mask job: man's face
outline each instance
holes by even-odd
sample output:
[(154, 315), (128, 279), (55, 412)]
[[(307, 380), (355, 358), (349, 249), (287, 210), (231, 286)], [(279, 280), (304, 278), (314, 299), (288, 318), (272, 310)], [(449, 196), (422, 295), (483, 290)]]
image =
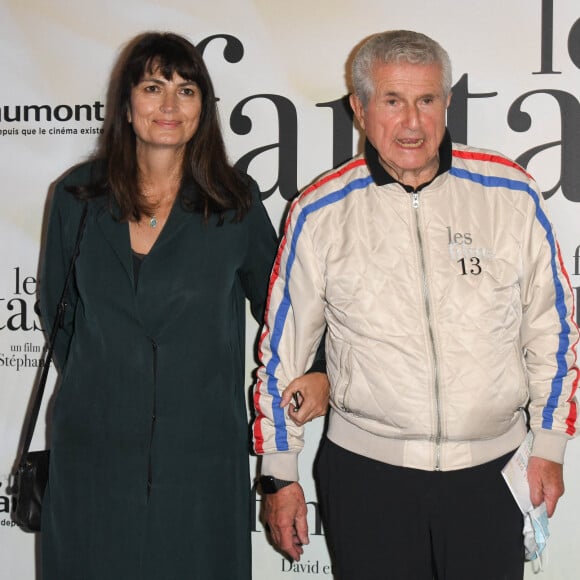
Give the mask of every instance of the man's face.
[(443, 92), (441, 66), (437, 64), (423, 65), (403, 63), (375, 64), (372, 76), (374, 90), (365, 109), (356, 95), (351, 95), (351, 105), (358, 121), (372, 145), (377, 149), (381, 163), (387, 172), (396, 179), (404, 184), (416, 187), (430, 180), (436, 175), (439, 165), (438, 149), (445, 133), (445, 114), (451, 97)]

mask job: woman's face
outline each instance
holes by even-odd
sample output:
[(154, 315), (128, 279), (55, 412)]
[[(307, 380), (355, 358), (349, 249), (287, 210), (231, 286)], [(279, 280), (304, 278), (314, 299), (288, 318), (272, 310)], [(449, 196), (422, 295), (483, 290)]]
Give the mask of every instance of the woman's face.
[(197, 131), (202, 110), (202, 99), (201, 90), (195, 82), (185, 80), (176, 73), (169, 80), (165, 79), (158, 68), (151, 73), (146, 73), (140, 82), (132, 88), (130, 99), (130, 109), (128, 113), (128, 119), (132, 126), (137, 138), (137, 152), (151, 152), (155, 150), (172, 148), (180, 153)]

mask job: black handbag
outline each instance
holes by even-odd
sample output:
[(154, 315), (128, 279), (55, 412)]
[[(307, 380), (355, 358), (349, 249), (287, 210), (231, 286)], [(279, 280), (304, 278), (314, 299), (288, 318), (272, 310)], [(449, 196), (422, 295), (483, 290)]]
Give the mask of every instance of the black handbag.
[(85, 204), (81, 217), (75, 246), (56, 313), (56, 315), (42, 367), (42, 371), (34, 397), (30, 415), (17, 465), (16, 471), (13, 475), (10, 490), (13, 497), (11, 516), (12, 520), (25, 532), (40, 532), (41, 524), (42, 501), (48, 480), (50, 451), (46, 450), (29, 452), (30, 445), (39, 413), (55, 342), (58, 332), (62, 324), (66, 307), (66, 295), (80, 248), (80, 244), (86, 221), (89, 204)]
[(11, 490), (14, 497), (11, 518), (24, 532), (39, 532), (41, 527), (41, 519), (42, 501), (48, 480), (49, 460), (50, 454), (49, 450), (25, 452), (15, 475)]

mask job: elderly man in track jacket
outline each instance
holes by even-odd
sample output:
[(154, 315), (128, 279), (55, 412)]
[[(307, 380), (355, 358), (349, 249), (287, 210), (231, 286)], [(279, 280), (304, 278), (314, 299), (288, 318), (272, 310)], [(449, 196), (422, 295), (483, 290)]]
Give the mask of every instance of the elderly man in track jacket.
[(294, 424), (280, 402), (285, 387), (309, 367), (325, 328), (327, 370), (331, 386), (329, 425), (315, 468), (324, 524), (337, 580), (474, 580), (522, 580), (524, 564), (523, 517), (500, 473), (531, 428), (534, 442), (527, 472), (533, 505), (545, 503), (550, 517), (564, 489), (562, 467), (567, 441), (576, 434), (577, 339), (571, 288), (540, 190), (527, 171), (500, 154), (451, 142), (444, 120), (451, 97), (451, 66), (447, 53), (434, 40), (413, 31), (392, 31), (369, 38), (354, 57), (352, 109), (367, 138), (364, 153), (323, 176), (301, 193), (292, 205), (272, 276), (255, 396), (256, 418), (253, 427), (255, 451), (263, 456), (261, 484), (265, 495), (265, 516), (275, 545), (298, 561), (308, 540), (304, 495), (298, 482), (297, 457), (303, 445), (303, 428)]

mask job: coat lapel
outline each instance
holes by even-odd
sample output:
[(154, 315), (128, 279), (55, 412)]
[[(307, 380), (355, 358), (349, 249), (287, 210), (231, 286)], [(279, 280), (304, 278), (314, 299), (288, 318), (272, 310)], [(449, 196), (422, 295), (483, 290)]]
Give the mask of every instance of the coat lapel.
[(163, 251), (163, 247), (174, 239), (185, 228), (190, 224), (192, 219), (202, 220), (200, 214), (184, 210), (181, 200), (185, 197), (192, 199), (195, 195), (195, 188), (191, 185), (186, 185), (176, 200), (165, 225), (158, 238), (150, 251), (150, 255), (156, 254)]
[(102, 207), (98, 213), (96, 221), (104, 237), (110, 245), (124, 269), (132, 284), (134, 285), (132, 261), (129, 229), (128, 222), (120, 223), (113, 218), (107, 207)]

